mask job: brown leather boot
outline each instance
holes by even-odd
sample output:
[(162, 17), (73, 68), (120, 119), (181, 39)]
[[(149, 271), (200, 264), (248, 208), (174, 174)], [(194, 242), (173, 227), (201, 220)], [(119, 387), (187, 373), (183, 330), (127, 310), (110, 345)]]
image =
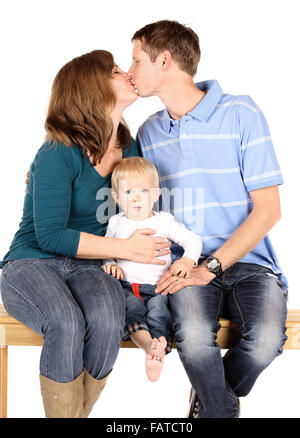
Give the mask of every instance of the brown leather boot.
[(40, 376), (41, 394), (42, 394), (45, 413), (47, 418), (84, 418), (85, 416), (83, 406), (83, 396), (84, 388), (83, 384), (84, 378), (84, 372), (82, 371), (80, 375), (73, 381), (66, 383), (62, 383), (54, 381), (41, 375)]
[(83, 405), (86, 419), (88, 417), (94, 405), (98, 399), (101, 393), (105, 386), (110, 373), (107, 376), (100, 380), (98, 380), (91, 376), (84, 367), (84, 392)]

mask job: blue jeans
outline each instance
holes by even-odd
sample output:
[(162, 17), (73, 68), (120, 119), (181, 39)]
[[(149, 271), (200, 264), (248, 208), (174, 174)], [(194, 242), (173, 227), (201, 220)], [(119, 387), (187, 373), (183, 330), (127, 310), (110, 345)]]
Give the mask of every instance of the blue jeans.
[[(285, 332), (285, 324), (287, 312), (287, 295), (282, 288), (282, 284), (279, 279), (271, 270), (255, 264), (241, 263), (236, 263), (224, 272), (223, 276), (215, 279), (205, 286), (199, 286), (187, 287), (170, 296), (170, 304), (173, 311), (174, 329), (178, 352), (192, 385), (198, 396), (200, 404), (199, 417), (206, 418), (224, 418), (237, 416), (239, 408), (239, 402), (238, 397), (247, 395), (253, 386), (258, 376), (281, 352), (286, 339)], [(219, 321), (220, 317), (228, 318), (238, 326), (242, 336), (241, 340), (232, 348), (227, 351), (223, 359), (219, 347), (216, 342), (217, 333), (220, 327)]]
[(119, 281), (104, 272), (101, 268), (101, 260), (78, 259), (58, 256), (53, 258), (41, 259), (36, 258), (16, 260), (6, 263), (3, 268), (1, 278), (1, 293), (3, 302), (7, 312), (33, 330), (42, 335), (44, 342), (40, 362), (40, 374), (57, 382), (68, 382), (74, 380), (81, 372), (84, 367), (95, 379), (102, 379), (111, 371), (118, 354), (125, 321), (125, 296)]
[[(152, 337), (157, 339), (161, 336), (165, 337), (168, 343), (167, 351), (170, 352), (173, 339), (172, 326), (172, 316), (168, 297), (154, 292), (156, 285), (144, 284), (142, 285), (132, 284), (126, 281), (121, 281), (126, 297), (126, 322), (125, 335), (124, 339), (127, 340), (131, 333), (141, 329), (149, 331)], [(133, 293), (138, 288), (138, 297)]]

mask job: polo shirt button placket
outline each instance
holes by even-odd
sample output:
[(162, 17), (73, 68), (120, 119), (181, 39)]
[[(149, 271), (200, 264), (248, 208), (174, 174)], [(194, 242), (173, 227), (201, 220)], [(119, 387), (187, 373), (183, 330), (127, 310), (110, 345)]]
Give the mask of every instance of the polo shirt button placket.
[(195, 157), (194, 151), (194, 147), (192, 146), (191, 141), (188, 140), (188, 134), (184, 132), (184, 133), (181, 134), (181, 140), (183, 140), (182, 144), (180, 141), (182, 154), (184, 159), (194, 159)]

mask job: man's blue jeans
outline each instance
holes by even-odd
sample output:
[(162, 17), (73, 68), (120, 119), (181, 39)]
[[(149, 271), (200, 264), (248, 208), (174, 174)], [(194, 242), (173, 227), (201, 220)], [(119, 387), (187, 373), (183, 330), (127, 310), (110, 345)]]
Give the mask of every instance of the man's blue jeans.
[[(247, 395), (253, 386), (258, 376), (281, 352), (286, 339), (285, 332), (285, 326), (287, 310), (287, 293), (283, 291), (281, 283), (277, 275), (267, 268), (255, 264), (241, 263), (236, 263), (226, 270), (222, 277), (216, 278), (206, 286), (199, 286), (187, 287), (170, 296), (170, 303), (173, 313), (175, 334), (178, 352), (192, 385), (198, 396), (200, 404), (199, 417), (208, 418), (214, 417), (223, 418), (237, 416), (239, 407), (238, 397)], [(222, 357), (220, 349), (216, 343), (217, 333), (220, 327), (219, 317), (225, 317), (236, 323), (242, 335), (241, 340)]]
[(102, 379), (110, 372), (118, 355), (125, 322), (125, 296), (119, 281), (104, 272), (101, 268), (101, 260), (78, 259), (58, 256), (53, 258), (39, 259), (22, 259), (6, 263), (3, 268), (1, 278), (1, 294), (4, 305), (8, 313), (35, 331), (43, 335), (44, 342), (41, 355), (40, 366), (40, 374), (58, 382), (68, 382), (74, 380), (81, 372), (84, 367), (95, 379)]

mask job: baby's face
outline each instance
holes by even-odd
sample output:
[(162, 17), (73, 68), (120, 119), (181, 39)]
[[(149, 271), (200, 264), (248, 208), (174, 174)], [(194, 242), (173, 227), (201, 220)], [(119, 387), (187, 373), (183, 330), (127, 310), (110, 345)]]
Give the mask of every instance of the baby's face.
[(152, 215), (152, 209), (160, 194), (160, 190), (154, 187), (152, 179), (146, 175), (142, 175), (137, 177), (129, 177), (119, 181), (119, 193), (116, 200), (124, 211), (129, 219), (138, 220), (146, 219)]

